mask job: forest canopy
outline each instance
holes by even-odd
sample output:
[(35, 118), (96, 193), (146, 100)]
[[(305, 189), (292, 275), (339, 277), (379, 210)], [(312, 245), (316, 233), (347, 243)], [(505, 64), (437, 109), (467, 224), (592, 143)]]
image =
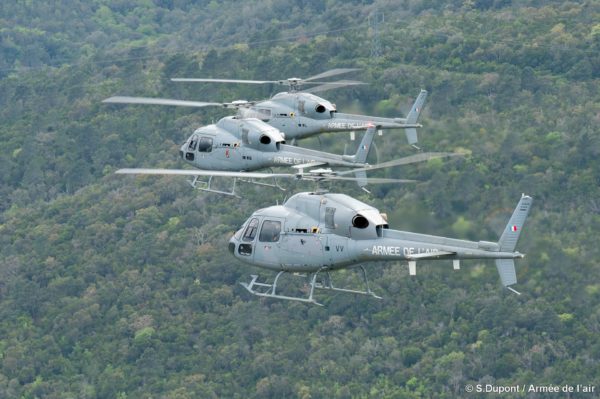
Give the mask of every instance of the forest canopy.
[[(600, 353), (600, 253), (597, 243), (600, 230), (600, 23), (598, 2), (481, 0), (459, 1), (215, 1), (61, 1), (51, 2), (3, 2), (0, 6), (0, 391), (2, 397), (93, 398), (299, 397), (304, 398), (381, 397), (385, 398), (464, 397), (466, 384), (585, 384), (600, 387), (599, 365)], [(254, 210), (280, 202), (292, 193), (313, 188), (308, 184), (290, 185), (287, 194), (244, 185), (242, 200), (198, 193), (181, 178), (125, 178), (112, 173), (120, 167), (181, 167), (177, 148), (194, 129), (228, 115), (227, 111), (108, 105), (100, 101), (114, 94), (210, 101), (265, 100), (281, 88), (182, 84), (169, 81), (173, 77), (276, 79), (310, 76), (337, 67), (362, 68), (353, 77), (370, 85), (322, 93), (342, 111), (384, 116), (404, 116), (421, 88), (430, 91), (419, 134), (424, 151), (467, 151), (470, 156), (379, 172), (378, 176), (417, 179), (417, 185), (374, 187), (370, 196), (348, 183), (331, 187), (387, 212), (391, 228), (469, 239), (495, 241), (522, 192), (534, 196), (534, 206), (518, 248), (528, 256), (517, 264), (520, 297), (501, 289), (493, 262), (466, 262), (458, 273), (442, 262), (423, 262), (417, 277), (410, 277), (405, 264), (373, 263), (366, 266), (381, 301), (348, 295), (322, 295), (323, 308), (251, 298), (238, 283), (264, 271), (240, 264), (227, 251), (227, 239)], [(377, 161), (415, 153), (399, 130), (376, 137)], [(327, 134), (299, 145), (340, 153), (356, 144), (345, 134)], [(356, 283), (354, 270), (337, 274), (341, 282)]]

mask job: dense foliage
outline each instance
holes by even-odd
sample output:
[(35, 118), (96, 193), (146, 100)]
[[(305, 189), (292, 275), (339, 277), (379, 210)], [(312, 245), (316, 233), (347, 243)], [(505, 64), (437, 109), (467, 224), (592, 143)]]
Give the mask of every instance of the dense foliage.
[[(184, 0), (88, 1), (64, 0), (42, 4), (32, 1), (2, 2), (0, 10), (0, 397), (97, 398), (297, 397), (304, 398), (384, 397), (388, 398), (465, 397), (465, 384), (591, 384), (600, 390), (600, 161), (600, 7), (597, 2), (481, 0), (453, 1), (343, 1), (193, 2)], [(112, 174), (117, 167), (178, 167), (177, 148), (193, 129), (227, 114), (222, 111), (105, 105), (100, 100), (118, 94), (223, 101), (266, 98), (277, 88), (175, 84), (169, 77), (276, 78), (312, 75), (334, 67), (362, 67), (358, 77), (371, 85), (325, 93), (342, 111), (391, 116), (404, 114), (421, 87), (430, 91), (420, 134), (423, 149), (469, 151), (468, 157), (379, 172), (383, 175), (420, 179), (417, 185), (374, 187), (371, 197), (350, 184), (332, 186), (388, 212), (391, 228), (494, 241), (522, 192), (534, 196), (534, 207), (518, 249), (529, 255), (517, 264), (521, 297), (501, 289), (493, 262), (465, 262), (459, 273), (443, 262), (422, 262), (417, 278), (410, 278), (405, 264), (375, 263), (367, 267), (382, 301), (346, 295), (319, 295), (325, 308), (251, 298), (238, 284), (252, 273), (269, 274), (236, 262), (226, 250), (229, 235), (256, 209), (282, 201), (288, 194), (242, 185), (242, 200), (198, 193), (178, 178), (125, 178)], [(411, 153), (400, 131), (377, 138), (380, 161)], [(342, 153), (348, 136), (343, 133), (301, 143)], [(353, 270), (335, 276), (348, 284), (356, 281)], [(377, 28), (366, 20), (373, 13), (386, 16)], [(382, 56), (370, 56), (377, 38)], [(311, 185), (289, 185), (292, 191), (311, 189)]]

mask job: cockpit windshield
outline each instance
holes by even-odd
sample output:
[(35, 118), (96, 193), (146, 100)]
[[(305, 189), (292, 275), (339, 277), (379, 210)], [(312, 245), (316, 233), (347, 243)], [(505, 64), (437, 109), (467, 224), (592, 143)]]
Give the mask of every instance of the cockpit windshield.
[(196, 149), (197, 142), (198, 140), (198, 136), (194, 135), (191, 139), (189, 143), (188, 150), (192, 151)]
[(243, 237), (243, 241), (253, 241), (256, 235), (257, 230), (258, 226), (258, 220), (257, 218), (253, 218), (249, 223), (246, 229)]

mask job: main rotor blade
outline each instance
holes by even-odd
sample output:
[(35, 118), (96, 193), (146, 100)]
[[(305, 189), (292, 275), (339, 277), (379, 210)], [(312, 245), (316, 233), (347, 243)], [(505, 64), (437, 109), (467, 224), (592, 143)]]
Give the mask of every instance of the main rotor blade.
[(351, 72), (360, 70), (360, 68), (336, 68), (310, 77), (302, 80), (307, 81), (324, 78), (334, 76)]
[(402, 165), (417, 163), (427, 161), (431, 159), (442, 158), (456, 156), (462, 156), (463, 154), (456, 153), (432, 152), (426, 153), (421, 153), (397, 159), (362, 168), (354, 169), (346, 171), (338, 172), (338, 175), (344, 175), (359, 171), (366, 171)]
[(226, 83), (237, 83), (260, 84), (267, 84), (271, 83), (276, 84), (292, 86), (299, 84), (312, 84), (329, 83), (327, 82), (316, 82), (316, 80), (360, 70), (360, 68), (337, 68), (310, 77), (305, 79), (297, 78), (293, 78), (277, 80), (256, 80), (234, 79), (224, 79), (202, 78), (171, 78), (171, 81), (178, 82), (203, 82)]
[[(333, 180), (356, 181), (365, 181), (368, 183), (380, 184), (387, 183), (415, 183), (419, 180), (404, 179), (384, 178), (358, 178), (354, 177), (334, 176), (324, 176), (322, 180)], [(313, 178), (309, 176), (309, 178)], [(317, 180), (319, 179), (314, 179)]]
[(127, 168), (117, 170), (114, 174), (143, 175), (164, 175), (187, 176), (210, 176), (223, 177), (246, 178), (256, 178), (260, 179), (271, 178), (290, 178), (298, 180), (310, 180), (314, 181), (331, 180), (356, 181), (359, 180), (374, 184), (393, 183), (411, 183), (418, 182), (415, 180), (384, 178), (363, 178), (347, 177), (331, 175), (321, 175), (319, 174), (311, 175), (309, 171), (307, 174), (288, 174), (284, 173), (278, 174), (268, 173), (246, 172), (213, 171), (207, 170), (173, 169), (160, 169), (138, 168)]
[[(333, 89), (354, 85), (366, 85), (367, 83), (362, 82), (358, 81), (354, 81), (340, 80), (342, 81), (330, 82), (326, 82), (318, 86), (313, 87), (301, 90), (301, 92), (313, 93), (320, 92)], [(312, 82), (306, 82), (309, 83), (314, 83)]]
[(101, 102), (106, 103), (135, 104), (158, 105), (181, 106), (193, 107), (197, 107), (218, 106), (225, 107), (227, 104), (220, 103), (206, 102), (190, 101), (170, 99), (156, 98), (135, 97), (119, 96), (115, 96), (106, 99)]
[(242, 83), (257, 84), (278, 83), (282, 83), (283, 81), (248, 80), (232, 79), (221, 79), (199, 78), (171, 78), (171, 81), (178, 82), (205, 82), (228, 83)]
[(296, 175), (288, 174), (276, 174), (268, 173), (246, 172), (217, 171), (194, 169), (160, 169), (138, 168), (123, 168), (125, 169), (120, 169), (115, 172), (117, 174), (165, 175), (194, 176), (206, 176), (229, 177), (254, 178), (292, 177)]

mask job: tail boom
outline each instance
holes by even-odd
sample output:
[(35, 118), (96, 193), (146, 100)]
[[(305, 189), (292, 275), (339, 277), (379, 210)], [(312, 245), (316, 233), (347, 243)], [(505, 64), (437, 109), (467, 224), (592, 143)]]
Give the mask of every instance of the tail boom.
[(383, 229), (381, 238), (362, 242), (356, 254), (361, 260), (408, 260), (409, 264), (410, 274), (416, 274), (416, 262), (423, 260), (453, 260), (453, 266), (455, 270), (459, 270), (459, 260), (466, 259), (494, 259), (496, 264), (502, 285), (515, 292), (510, 286), (517, 283), (514, 259), (524, 258), (523, 254), (514, 250), (532, 203), (532, 197), (523, 195), (498, 243), (483, 241), (470, 241), (395, 230)]

